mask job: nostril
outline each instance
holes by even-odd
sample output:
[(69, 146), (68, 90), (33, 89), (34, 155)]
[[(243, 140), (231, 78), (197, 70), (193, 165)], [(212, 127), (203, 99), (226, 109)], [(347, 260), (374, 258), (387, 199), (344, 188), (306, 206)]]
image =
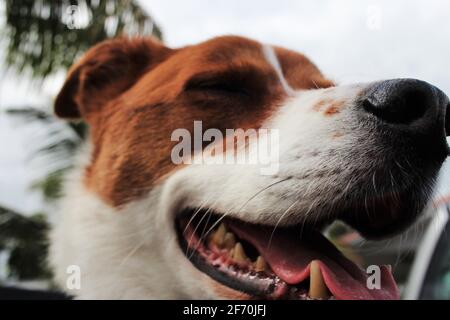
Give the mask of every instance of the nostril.
[(400, 107), (399, 109), (403, 115), (403, 123), (409, 123), (417, 119), (420, 119), (424, 114), (427, 108), (433, 103), (431, 98), (429, 92), (422, 89), (412, 88), (402, 94), (398, 99), (399, 101), (397, 102)]
[(383, 85), (383, 84), (373, 90), (363, 101), (362, 105), (365, 110), (390, 123), (399, 124), (409, 124), (414, 121), (421, 118), (425, 114), (427, 107), (429, 107), (432, 102), (427, 88), (420, 87), (413, 84), (391, 85)]

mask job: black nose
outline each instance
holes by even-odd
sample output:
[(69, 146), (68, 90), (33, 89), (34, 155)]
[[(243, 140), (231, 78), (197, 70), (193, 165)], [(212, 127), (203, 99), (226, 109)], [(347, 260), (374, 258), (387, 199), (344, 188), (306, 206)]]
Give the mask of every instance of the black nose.
[[(432, 131), (441, 136), (440, 139), (445, 138), (445, 131), (450, 134), (450, 113), (445, 111), (450, 108), (448, 97), (442, 91), (426, 82), (414, 79), (395, 79), (375, 83), (364, 92), (361, 104), (365, 110), (373, 114), (386, 123), (400, 127), (404, 130), (417, 134), (430, 134)], [(447, 116), (449, 121), (445, 121)]]

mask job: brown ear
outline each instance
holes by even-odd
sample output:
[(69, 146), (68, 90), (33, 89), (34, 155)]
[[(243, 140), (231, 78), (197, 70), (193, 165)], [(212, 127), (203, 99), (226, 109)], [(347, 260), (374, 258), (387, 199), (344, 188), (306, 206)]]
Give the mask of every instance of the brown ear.
[(72, 67), (64, 84), (55, 101), (55, 112), (57, 116), (64, 118), (77, 118), (84, 117), (89, 113), (97, 111), (108, 101), (114, 98), (132, 86), (141, 75), (165, 59), (170, 54), (171, 50), (152, 38), (138, 38), (132, 39), (119, 38), (105, 41), (92, 48)]

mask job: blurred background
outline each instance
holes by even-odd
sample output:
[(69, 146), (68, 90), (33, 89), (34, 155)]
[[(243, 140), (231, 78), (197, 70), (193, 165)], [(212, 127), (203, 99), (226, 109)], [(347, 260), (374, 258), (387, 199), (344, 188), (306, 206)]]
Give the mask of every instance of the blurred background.
[[(180, 1), (108, 0), (51, 1), (47, 0), (0, 0), (0, 287), (12, 286), (33, 289), (52, 289), (51, 274), (45, 263), (47, 246), (46, 234), (57, 212), (57, 201), (61, 194), (62, 175), (71, 167), (74, 153), (84, 138), (86, 129), (83, 123), (68, 123), (54, 118), (52, 111), (53, 100), (62, 84), (68, 67), (86, 50), (97, 42), (119, 35), (153, 35), (173, 47), (183, 46), (225, 34), (237, 34), (300, 51), (309, 56), (328, 77), (340, 84), (407, 77), (426, 80), (450, 94), (450, 26), (450, 2), (443, 0), (364, 1), (360, 0), (334, 1), (279, 0), (275, 1), (203, 0)], [(450, 248), (447, 203), (450, 198), (450, 169), (447, 162), (442, 171), (434, 199), (421, 221), (406, 234), (390, 240), (374, 243), (363, 240), (355, 232), (340, 224), (333, 225), (327, 232), (329, 237), (360, 265), (390, 263), (405, 298), (450, 299)]]

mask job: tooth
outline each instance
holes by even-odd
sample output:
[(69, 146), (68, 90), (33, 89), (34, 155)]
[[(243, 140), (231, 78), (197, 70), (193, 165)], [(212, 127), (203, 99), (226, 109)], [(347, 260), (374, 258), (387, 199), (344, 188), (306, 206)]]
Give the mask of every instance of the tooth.
[(330, 294), (324, 282), (320, 268), (318, 262), (315, 260), (311, 262), (310, 267), (310, 281), (309, 296), (314, 299), (324, 299), (329, 298)]
[(233, 250), (233, 255), (232, 257), (234, 261), (242, 263), (249, 261), (240, 242), (237, 242)]
[(213, 234), (211, 240), (213, 243), (220, 247), (224, 244), (224, 238), (227, 232), (226, 227), (222, 222), (217, 229)]
[(263, 257), (259, 256), (258, 257), (255, 263), (255, 271), (259, 272), (266, 271), (267, 269), (267, 265)]
[(229, 232), (227, 232), (224, 237), (223, 240), (223, 247), (224, 247), (230, 250), (231, 249), (235, 247), (236, 243), (236, 239), (233, 233)]

